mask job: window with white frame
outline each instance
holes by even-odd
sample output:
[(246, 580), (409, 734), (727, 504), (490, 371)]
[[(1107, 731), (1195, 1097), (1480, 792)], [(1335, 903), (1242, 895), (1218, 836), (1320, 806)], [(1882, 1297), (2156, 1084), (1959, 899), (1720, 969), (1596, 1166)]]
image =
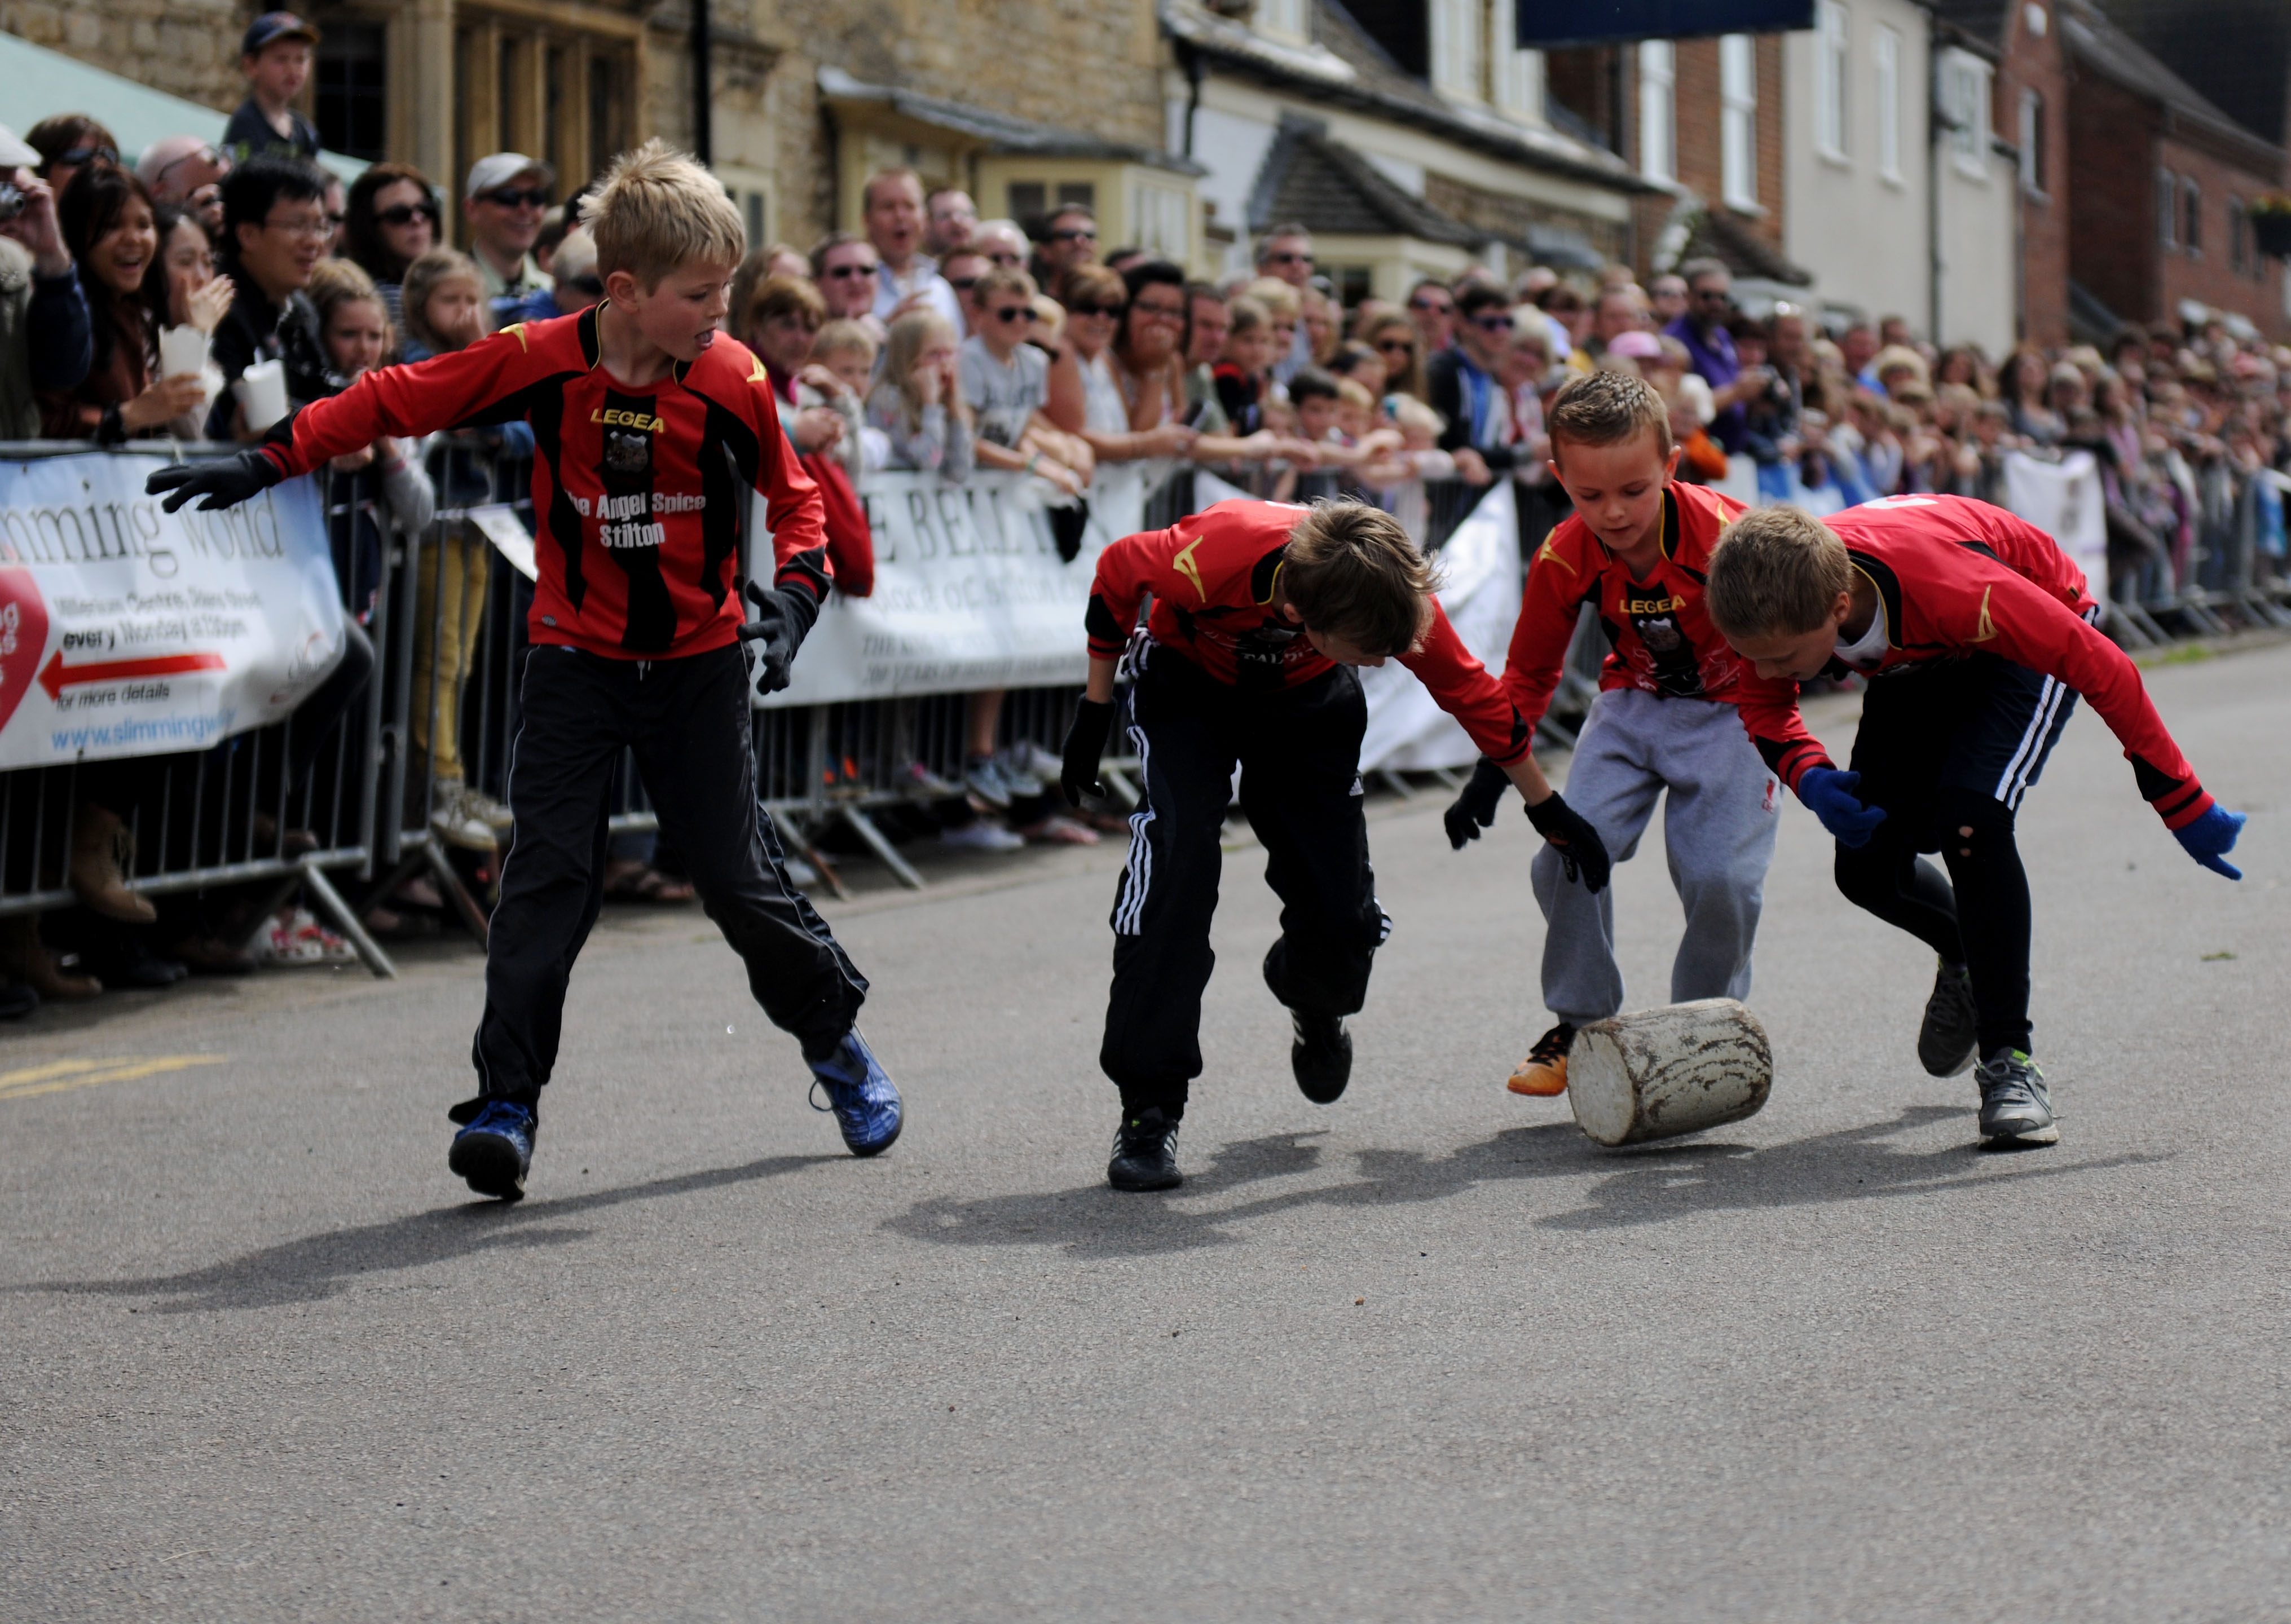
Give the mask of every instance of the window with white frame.
[(1186, 264), (1192, 259), (1193, 197), (1185, 189), (1139, 179), (1133, 181), (1129, 198), (1129, 239), (1151, 256)]
[(1668, 181), (1676, 179), (1676, 58), (1674, 46), (1668, 41), (1647, 40), (1637, 45), (1640, 114), (1640, 168), (1649, 179)]
[(1987, 173), (1985, 158), (1988, 143), (1990, 69), (1986, 63), (1965, 52), (1950, 51), (1944, 58), (1941, 74), (1941, 98), (1943, 109), (1950, 124), (1949, 137), (1954, 164), (1960, 173), (1973, 179), (1985, 179)]
[(2019, 97), (2017, 134), (2020, 182), (2030, 195), (2041, 197), (2046, 195), (2048, 162), (2045, 100), (2037, 90), (2024, 88)]
[(1901, 36), (1892, 28), (1879, 27), (1873, 35), (1872, 46), (1875, 85), (1876, 155), (1880, 178), (1898, 184), (1904, 179), (1901, 165)]
[(1813, 109), (1814, 136), (1817, 150), (1831, 158), (1843, 159), (1848, 156), (1846, 105), (1850, 39), (1848, 14), (1842, 0), (1821, 0), (1816, 15)]
[(1475, 101), (1483, 99), (1482, 79), (1483, 6), (1481, 0), (1433, 0), (1429, 11), (1431, 76), (1434, 88), (1447, 96)]
[(2170, 249), (2177, 245), (2178, 197), (2176, 178), (2169, 170), (2158, 170), (2156, 180), (2156, 197), (2158, 241), (2162, 248)]
[(2202, 251), (2202, 199), (2199, 183), (2192, 177), (2182, 177), (2181, 183), (2182, 222), (2182, 245), (2191, 255), (2199, 255)]
[(1722, 192), (1726, 204), (1741, 209), (1758, 207), (1757, 163), (1757, 73), (1755, 40), (1748, 35), (1724, 35), (1720, 41)]
[(1491, 69), (1493, 100), (1502, 111), (1529, 122), (1543, 123), (1543, 60), (1540, 52), (1524, 51), (1515, 46), (1517, 0), (1491, 0), (1489, 50)]
[(1252, 18), (1258, 31), (1299, 40), (1307, 38), (1306, 11), (1308, 0), (1258, 0)]

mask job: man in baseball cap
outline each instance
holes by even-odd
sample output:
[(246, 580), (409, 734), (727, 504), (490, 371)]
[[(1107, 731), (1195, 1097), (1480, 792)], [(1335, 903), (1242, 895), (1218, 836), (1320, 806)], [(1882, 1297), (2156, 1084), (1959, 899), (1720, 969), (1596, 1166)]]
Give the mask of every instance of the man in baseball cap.
[(318, 32), (293, 12), (271, 11), (255, 18), (243, 36), (241, 67), (251, 92), (228, 125), (221, 146), (239, 165), (258, 155), (315, 160), (320, 147), (317, 131), (293, 106), (308, 83)]
[(553, 197), (554, 175), (549, 165), (518, 152), (501, 152), (480, 158), (470, 169), (464, 192), (464, 210), (470, 231), (470, 243), (488, 301), (523, 298), (548, 286), (548, 278), (530, 253)]

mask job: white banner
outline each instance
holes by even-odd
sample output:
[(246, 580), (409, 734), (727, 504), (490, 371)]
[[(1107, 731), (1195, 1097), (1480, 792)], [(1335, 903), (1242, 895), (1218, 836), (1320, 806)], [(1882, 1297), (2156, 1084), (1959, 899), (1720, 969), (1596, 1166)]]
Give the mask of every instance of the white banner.
[(310, 478), (294, 479), (229, 511), (167, 513), (143, 489), (147, 475), (169, 457), (124, 452), (0, 462), (0, 769), (196, 750), (284, 718), (325, 679), (344, 647), (343, 616), (319, 500)]
[[(1493, 674), (1500, 675), (1522, 600), (1523, 578), (1514, 486), (1499, 479), (1440, 548), (1435, 556), (1443, 578), (1439, 596), (1443, 608), (1467, 646)], [(1370, 713), (1359, 762), (1363, 771), (1382, 768), (1427, 769), (1470, 766), (1481, 752), (1459, 723), (1440, 708), (1422, 683), (1397, 662), (1359, 671)]]
[[(1074, 559), (1062, 562), (1038, 495), (1047, 487), (1019, 474), (979, 471), (962, 486), (950, 486), (932, 473), (887, 473), (871, 477), (860, 493), (872, 527), (875, 563), (874, 591), (864, 599), (833, 595), (803, 644), (790, 687), (757, 701), (760, 706), (777, 707), (928, 694), (1081, 682), (1088, 664), (1083, 618), (1098, 553), (1108, 542), (1140, 529), (1149, 479), (1158, 485), (1164, 466), (1116, 465), (1102, 470), (1089, 492), (1089, 517)], [(764, 553), (761, 498), (754, 509), (759, 557)]]
[(2070, 452), (2055, 463), (2017, 452), (2006, 452), (2003, 461), (2005, 507), (2049, 535), (2083, 567), (2091, 597), (2105, 604), (2109, 597), (2104, 498), (2095, 457), (2088, 450)]

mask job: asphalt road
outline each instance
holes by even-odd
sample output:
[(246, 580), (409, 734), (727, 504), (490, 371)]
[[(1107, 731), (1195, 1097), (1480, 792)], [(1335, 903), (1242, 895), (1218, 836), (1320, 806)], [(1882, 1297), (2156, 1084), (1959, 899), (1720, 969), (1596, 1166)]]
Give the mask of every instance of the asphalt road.
[[(1285, 1025), (1254, 972), (1274, 914), (1250, 850), (1232, 856), (1181, 1193), (1116, 1196), (1101, 1184), (1113, 1097), (1094, 1068), (1116, 850), (1063, 855), (912, 898), (880, 893), (828, 912), (876, 985), (866, 1027), (908, 1092), (907, 1136), (880, 1162), (852, 1162), (697, 912), (612, 917), (583, 959), (529, 1200), (472, 1204), (443, 1164), (480, 993), (472, 954), (432, 953), (394, 985), (306, 971), (41, 1021), (0, 1040), (0, 1616), (6, 1619), (2227, 1620), (2291, 1617), (2285, 1315), (2291, 1107), (2284, 1090), (2291, 647), (2153, 671), (2159, 703), (2213, 789), (2251, 814), (2240, 887), (2199, 871), (2159, 827), (2098, 720), (2081, 714), (2022, 819), (2038, 904), (2038, 1041), (2065, 1117), (2057, 1148), (2004, 1156), (1975, 1150), (1970, 1081), (1926, 1079), (1912, 1050), (1931, 961), (1835, 896), (1817, 826), (1792, 803), (1773, 870), (1754, 1001), (1774, 1039), (1778, 1082), (1763, 1114), (1701, 1138), (1612, 1154), (1500, 1082), (1541, 1019), (1524, 819), (1454, 856), (1427, 798), (1373, 824), (1381, 896), (1398, 922), (1362, 1019), (1353, 1091), (1331, 1109), (1302, 1101), (1287, 1076)], [(1677, 917), (1658, 850), (1620, 871), (1621, 929), (1636, 1000), (1660, 999)]]

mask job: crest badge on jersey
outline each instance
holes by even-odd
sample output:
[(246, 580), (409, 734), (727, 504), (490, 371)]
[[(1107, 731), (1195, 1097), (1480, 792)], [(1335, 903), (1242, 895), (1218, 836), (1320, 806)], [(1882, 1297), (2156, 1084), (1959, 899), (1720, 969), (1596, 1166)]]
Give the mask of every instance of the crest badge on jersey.
[(641, 477), (650, 470), (652, 460), (652, 439), (649, 435), (619, 429), (607, 429), (603, 438), (602, 462), (604, 473), (619, 478)]

